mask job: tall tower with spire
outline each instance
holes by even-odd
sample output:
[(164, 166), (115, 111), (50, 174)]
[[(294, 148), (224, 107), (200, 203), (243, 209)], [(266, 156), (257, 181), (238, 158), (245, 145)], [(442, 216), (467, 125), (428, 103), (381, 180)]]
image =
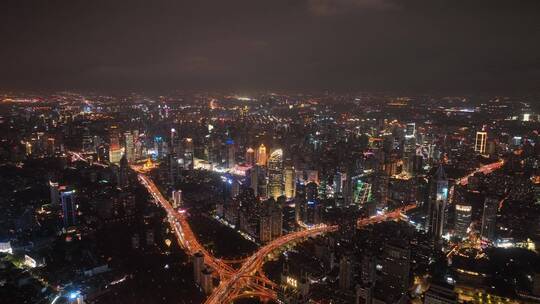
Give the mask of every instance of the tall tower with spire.
[(428, 210), (428, 218), (426, 227), (435, 244), (439, 243), (441, 239), (446, 221), (446, 210), (448, 202), (449, 192), (448, 178), (447, 177), (442, 164), (440, 164), (434, 176), (431, 181), (430, 190)]

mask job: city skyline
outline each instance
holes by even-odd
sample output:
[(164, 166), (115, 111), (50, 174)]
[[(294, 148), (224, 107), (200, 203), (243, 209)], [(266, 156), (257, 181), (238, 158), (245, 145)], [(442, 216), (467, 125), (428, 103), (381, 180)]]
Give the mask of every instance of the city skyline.
[(540, 304), (540, 0), (373, 0), (177, 1), (171, 0), (7, 1), (0, 6), (0, 300), (14, 304)]

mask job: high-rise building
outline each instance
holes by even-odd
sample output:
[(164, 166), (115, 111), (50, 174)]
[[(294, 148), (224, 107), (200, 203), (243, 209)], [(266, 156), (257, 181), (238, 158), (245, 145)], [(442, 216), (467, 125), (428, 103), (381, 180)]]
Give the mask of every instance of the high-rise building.
[(96, 152), (95, 146), (93, 142), (93, 137), (89, 134), (84, 134), (82, 138), (82, 151), (85, 152), (89, 153)]
[(485, 155), (486, 153), (487, 133), (488, 132), (482, 131), (478, 131), (476, 134), (475, 148), (475, 152), (480, 153), (478, 154)]
[(247, 149), (246, 152), (245, 158), (246, 164), (251, 166), (255, 165), (255, 152), (251, 147)]
[(201, 285), (202, 277), (202, 271), (204, 268), (204, 255), (202, 252), (198, 252), (193, 255), (193, 264), (194, 280), (197, 284)]
[(283, 151), (280, 149), (276, 149), (278, 150), (273, 151), (270, 156), (268, 160), (268, 190), (269, 196), (274, 198), (276, 201), (279, 196), (283, 195)]
[(117, 133), (116, 132), (112, 132), (110, 136), (109, 151), (109, 161), (110, 163), (118, 165), (120, 162), (122, 155), (122, 151)]
[(272, 233), (272, 239), (276, 239), (282, 235), (283, 225), (283, 216), (282, 209), (279, 207), (275, 205), (271, 207), (271, 215), (272, 229), (271, 227)]
[(53, 205), (57, 205), (60, 203), (60, 199), (59, 184), (58, 182), (50, 180), (49, 182), (50, 194), (50, 203)]
[(205, 266), (201, 273), (201, 284), (200, 282), (201, 287), (206, 295), (210, 295), (212, 293), (213, 289), (213, 281), (212, 277), (213, 271), (210, 267), (206, 266)]
[(352, 267), (353, 267), (352, 263), (349, 258), (345, 256), (341, 258), (339, 265), (339, 285), (340, 289), (345, 290), (349, 290), (352, 286), (352, 274), (353, 270)]
[(486, 154), (492, 157), (496, 154), (497, 150), (497, 145), (495, 141), (491, 140), (487, 142), (486, 150)]
[(440, 165), (434, 177), (431, 181), (428, 214), (428, 222), (426, 227), (433, 239), (434, 243), (438, 243), (441, 239), (444, 229), (446, 221), (446, 210), (448, 202), (448, 181), (442, 165)]
[(134, 158), (136, 159), (140, 159), (144, 158), (145, 154), (145, 148), (141, 140), (137, 140), (134, 145)]
[(257, 164), (261, 166), (266, 166), (267, 159), (267, 155), (266, 148), (264, 144), (261, 144), (258, 149), (257, 154)]
[(376, 279), (376, 262), (374, 257), (370, 255), (367, 255), (362, 258), (361, 265), (361, 280), (364, 285), (370, 285), (374, 283)]
[(194, 163), (194, 146), (193, 139), (191, 138), (186, 138), (184, 141), (184, 146), (183, 144), (184, 150), (184, 167), (188, 169), (193, 169)]
[(416, 134), (415, 123), (408, 123), (406, 127), (404, 143), (403, 150), (403, 172), (410, 176), (414, 175), (413, 174), (414, 160), (416, 153)]
[(314, 202), (318, 201), (318, 187), (317, 183), (313, 182), (310, 182), (306, 184), (305, 188), (306, 198), (308, 202), (316, 203)]
[(46, 153), (49, 155), (54, 155), (56, 150), (55, 142), (55, 138), (54, 137), (50, 137), (47, 139), (46, 148)]
[(386, 207), (388, 202), (389, 182), (389, 176), (384, 173), (386, 172), (382, 172), (376, 177), (374, 185), (374, 193), (376, 197), (377, 205), (378, 208), (382, 209)]
[(258, 190), (259, 186), (259, 177), (260, 171), (259, 173), (260, 168), (258, 165), (254, 165), (250, 170), (250, 188), (253, 190), (254, 196), (258, 196), (259, 192)]
[(132, 133), (128, 131), (124, 133), (124, 143), (125, 141), (124, 151), (127, 158), (128, 163), (132, 163), (135, 159), (135, 151), (134, 138)]
[(535, 273), (533, 277), (533, 281), (532, 292), (533, 295), (539, 297), (540, 295), (540, 273)]
[(298, 222), (306, 222), (307, 218), (307, 208), (306, 189), (305, 185), (302, 183), (297, 183), (295, 197), (294, 201), (295, 203), (295, 221)]
[(149, 246), (153, 246), (155, 243), (155, 238), (154, 231), (152, 229), (148, 229), (146, 232), (146, 245)]
[(285, 197), (289, 200), (293, 199), (295, 196), (295, 187), (296, 183), (295, 176), (295, 172), (294, 168), (290, 167), (286, 167), (284, 171), (285, 193)]
[(471, 223), (472, 210), (472, 206), (468, 205), (460, 204), (455, 204), (455, 226), (454, 224), (455, 235), (462, 238), (466, 237), (468, 229)]
[(62, 209), (63, 223), (65, 228), (77, 225), (77, 211), (76, 194), (75, 190), (70, 190), (68, 191), (62, 191), (60, 194)]
[(226, 143), (227, 149), (227, 166), (229, 169), (234, 168), (235, 164), (236, 166), (235, 158), (236, 150), (234, 142), (232, 139), (228, 139)]
[(234, 198), (239, 195), (240, 191), (240, 182), (237, 180), (232, 180), (231, 189), (231, 193), (230, 191), (231, 198)]
[(170, 141), (169, 145), (170, 145), (169, 149), (169, 153), (179, 153), (181, 152), (177, 149), (179, 148), (178, 141), (178, 136), (177, 132), (175, 128), (171, 128), (170, 135)]
[(268, 192), (268, 188), (266, 176), (262, 175), (261, 175), (259, 179), (258, 188), (257, 193), (259, 197), (263, 198), (267, 198), (269, 197)]
[(266, 243), (272, 240), (272, 220), (270, 215), (264, 215), (260, 217), (259, 224), (259, 239), (261, 243)]
[(457, 293), (454, 291), (452, 286), (448, 286), (436, 284), (432, 283), (429, 288), (424, 297), (424, 304), (457, 304), (458, 300)]
[(306, 180), (306, 182), (313, 182), (318, 184), (319, 182), (319, 172), (316, 170), (306, 170), (305, 172), (307, 177)]
[(334, 194), (341, 193), (342, 193), (343, 189), (343, 181), (344, 183), (343, 175), (341, 172), (337, 172), (334, 174), (333, 181), (333, 188)]
[(372, 304), (372, 295), (373, 289), (372, 285), (357, 285), (356, 288), (356, 304)]
[(169, 181), (169, 185), (174, 185), (180, 173), (180, 169), (179, 158), (178, 158), (176, 153), (169, 153), (167, 157)]
[(124, 154), (121, 159), (120, 162), (118, 177), (118, 187), (123, 189), (124, 188), (128, 187), (129, 183), (129, 168), (128, 159), (126, 155)]
[(406, 125), (405, 136), (408, 137), (412, 137), (416, 136), (416, 127), (415, 123), (407, 123)]
[(481, 237), (484, 240), (494, 241), (496, 234), (496, 218), (499, 204), (499, 200), (495, 197), (486, 197), (484, 203), (482, 218)]
[(182, 191), (180, 190), (176, 190), (172, 191), (172, 199), (173, 203), (172, 205), (174, 209), (178, 208), (182, 206)]
[(381, 261), (380, 261), (382, 268), (381, 270), (380, 281), (385, 288), (391, 293), (394, 298), (400, 298), (400, 295), (404, 293), (408, 290), (410, 282), (410, 267), (411, 253), (409, 248), (401, 246), (386, 244), (382, 254)]

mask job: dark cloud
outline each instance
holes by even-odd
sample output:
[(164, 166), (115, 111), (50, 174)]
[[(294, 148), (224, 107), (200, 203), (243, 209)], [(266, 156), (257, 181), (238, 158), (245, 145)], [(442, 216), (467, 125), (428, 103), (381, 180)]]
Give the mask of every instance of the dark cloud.
[(364, 10), (368, 10), (372, 9), (379, 10), (384, 10), (395, 9), (399, 8), (398, 4), (393, 2), (390, 0), (308, 0), (309, 11), (315, 15), (322, 16), (329, 16), (347, 13), (353, 13), (357, 10), (363, 9)]
[(23, 88), (171, 89), (175, 88), (296, 89), (448, 91), (503, 90), (527, 92), (539, 89), (540, 51), (540, 1), (482, 0), (345, 0), (255, 1), (249, 0), (211, 1), (206, 0), (192, 1), (61, 1), (8, 1), (0, 3), (0, 87)]

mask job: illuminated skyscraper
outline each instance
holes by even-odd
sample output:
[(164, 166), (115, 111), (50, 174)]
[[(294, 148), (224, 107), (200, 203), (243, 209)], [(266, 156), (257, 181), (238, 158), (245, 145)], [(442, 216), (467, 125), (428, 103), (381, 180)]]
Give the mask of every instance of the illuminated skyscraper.
[(280, 149), (276, 149), (278, 150), (273, 151), (270, 156), (268, 160), (268, 190), (269, 196), (277, 200), (279, 196), (283, 195), (283, 151)]
[(496, 234), (496, 218), (499, 204), (499, 200), (495, 197), (486, 197), (484, 203), (482, 218), (481, 237), (485, 240), (494, 241)]
[(63, 191), (60, 193), (62, 208), (63, 223), (65, 228), (76, 225), (77, 223), (77, 213), (76, 194), (74, 189), (69, 191)]
[(455, 207), (455, 226), (454, 224), (455, 235), (462, 238), (467, 236), (467, 231), (471, 223), (472, 209), (471, 205), (456, 204)]
[(487, 133), (488, 132), (483, 131), (479, 131), (476, 133), (475, 152), (476, 152), (482, 155), (485, 155), (486, 153)]
[(184, 167), (188, 169), (193, 169), (194, 163), (194, 146), (193, 139), (191, 138), (186, 138), (184, 142)]
[(428, 209), (428, 219), (427, 228), (435, 243), (438, 243), (441, 239), (446, 221), (445, 215), (448, 202), (448, 181), (442, 165), (440, 165), (436, 173), (434, 178), (431, 182), (431, 186)]
[(416, 154), (416, 136), (415, 123), (408, 123), (406, 127), (404, 143), (403, 152), (403, 172), (412, 177), (413, 173), (413, 167), (414, 157)]
[(288, 200), (293, 199), (295, 196), (295, 187), (296, 183), (295, 178), (295, 172), (294, 168), (290, 167), (286, 167), (284, 171), (285, 183), (285, 195)]
[(333, 187), (334, 195), (337, 195), (338, 193), (342, 193), (343, 189), (344, 179), (341, 177), (344, 175), (340, 172), (336, 172), (336, 174), (334, 174), (333, 181)]
[(49, 181), (50, 193), (50, 203), (53, 205), (58, 205), (60, 202), (60, 200), (59, 183), (55, 181), (50, 180), (52, 181)]
[(253, 166), (255, 163), (255, 153), (253, 149), (252, 148), (248, 148), (246, 152), (245, 159), (247, 165), (249, 165)]
[(265, 144), (261, 144), (258, 149), (257, 154), (257, 164), (261, 166), (266, 166), (267, 159), (267, 155), (266, 148), (264, 145)]
[(120, 161), (122, 156), (122, 152), (118, 136), (116, 132), (112, 132), (110, 136), (109, 153), (109, 161), (110, 163), (118, 165)]
[(126, 132), (124, 133), (125, 147), (125, 153), (128, 163), (132, 163), (135, 159), (135, 153), (134, 138), (132, 133), (130, 132)]
[(172, 195), (173, 205), (172, 203), (173, 208), (177, 208), (181, 207), (182, 203), (182, 191), (180, 190), (174, 190), (172, 191)]
[(407, 123), (405, 132), (405, 136), (408, 137), (412, 137), (416, 136), (416, 128), (415, 123)]
[(170, 135), (170, 141), (169, 145), (170, 145), (169, 149), (169, 153), (179, 153), (178, 148), (179, 147), (177, 141), (178, 143), (178, 137), (177, 132), (175, 128), (171, 128)]

